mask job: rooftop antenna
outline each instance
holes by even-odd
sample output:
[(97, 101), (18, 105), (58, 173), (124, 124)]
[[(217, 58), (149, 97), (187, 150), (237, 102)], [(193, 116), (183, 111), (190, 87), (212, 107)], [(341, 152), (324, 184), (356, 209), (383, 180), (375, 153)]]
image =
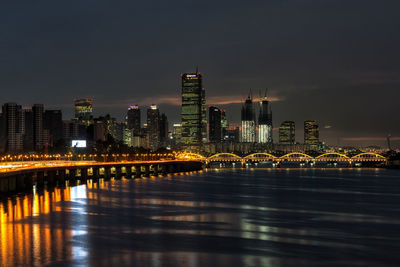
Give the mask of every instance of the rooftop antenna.
[(196, 66), (196, 75), (198, 72), (198, 66)]

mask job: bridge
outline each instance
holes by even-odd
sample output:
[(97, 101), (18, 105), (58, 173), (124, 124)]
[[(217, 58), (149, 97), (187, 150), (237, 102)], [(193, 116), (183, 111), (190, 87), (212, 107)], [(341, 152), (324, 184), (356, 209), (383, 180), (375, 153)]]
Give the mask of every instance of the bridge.
[(108, 162), (51, 160), (49, 161), (34, 161), (6, 162), (0, 164), (0, 193), (14, 192), (19, 191), (30, 190), (34, 184), (37, 186), (65, 184), (65, 181), (72, 183), (84, 181), (88, 179), (104, 178), (108, 179), (113, 177), (118, 178), (122, 177), (131, 178), (146, 177), (170, 174), (171, 173), (181, 173), (202, 170), (202, 162), (189, 160), (165, 160), (143, 161), (124, 161)]
[(347, 163), (351, 166), (355, 163), (370, 163), (387, 164), (387, 158), (377, 153), (369, 152), (360, 153), (353, 156), (348, 156), (344, 154), (333, 152), (325, 153), (314, 157), (304, 153), (298, 152), (294, 152), (279, 156), (268, 153), (254, 153), (244, 156), (243, 157), (233, 153), (218, 153), (207, 157), (201, 154), (184, 152), (176, 155), (177, 159), (196, 160), (203, 162), (208, 166), (213, 162), (217, 162), (221, 163), (226, 162), (239, 163), (245, 167), (246, 163), (269, 162), (275, 163), (278, 167), (282, 162), (308, 162), (315, 166), (316, 163)]

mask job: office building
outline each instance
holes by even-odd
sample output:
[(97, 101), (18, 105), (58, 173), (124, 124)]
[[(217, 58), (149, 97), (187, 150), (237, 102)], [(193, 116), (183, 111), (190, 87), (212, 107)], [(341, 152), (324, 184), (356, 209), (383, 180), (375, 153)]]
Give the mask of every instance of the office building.
[(153, 151), (155, 151), (159, 148), (160, 144), (160, 114), (157, 105), (151, 105), (147, 110), (147, 126), (146, 130), (147, 132), (149, 143), (149, 148)]
[(222, 138), (222, 111), (218, 107), (210, 106), (209, 109), (209, 141), (212, 142), (221, 142)]
[(92, 99), (79, 99), (74, 101), (75, 107), (75, 120), (87, 125), (91, 124), (92, 119), (93, 107), (92, 108), (93, 103)]
[(128, 129), (131, 129), (133, 133), (133, 135), (139, 135), (141, 134), (140, 129), (141, 131), (141, 114), (140, 109), (138, 105), (134, 105), (134, 106), (129, 107), (127, 114), (127, 125)]
[(181, 115), (182, 121), (181, 125), (182, 129), (182, 136), (181, 141), (183, 150), (188, 151), (200, 151), (203, 142), (206, 138), (205, 92), (202, 86), (202, 75), (198, 72), (194, 73), (188, 73), (182, 74), (182, 100)]
[(33, 131), (33, 113), (32, 108), (25, 108), (27, 109), (23, 109), (24, 117), (24, 128), (23, 147), (25, 152), (29, 152), (34, 151)]
[(24, 120), (24, 113), (21, 106), (15, 103), (11, 102), (3, 105), (2, 110), (4, 132), (3, 134), (5, 138), (5, 150), (9, 153), (17, 153), (23, 151), (23, 140), (25, 123)]
[(254, 109), (251, 95), (249, 95), (242, 107), (241, 114), (241, 142), (256, 142), (256, 124), (255, 111)]
[(43, 120), (43, 128), (48, 131), (49, 136), (48, 141), (49, 139), (49, 146), (53, 146), (60, 142), (63, 137), (63, 129), (62, 114), (61, 110), (45, 110)]
[(267, 95), (265, 92), (265, 96), (260, 100), (259, 105), (258, 129), (258, 143), (270, 143), (270, 145), (273, 141), (272, 134), (272, 113), (270, 104), (267, 97)]
[(159, 124), (160, 143), (160, 147), (166, 148), (168, 145), (168, 130), (169, 132), (168, 121), (167, 117), (163, 112), (160, 117)]
[(279, 130), (279, 144), (284, 145), (291, 145), (295, 144), (295, 122), (291, 121), (285, 121), (281, 123)]
[(43, 104), (34, 104), (32, 108), (33, 116), (33, 134), (34, 150), (38, 152), (42, 152), (44, 147), (43, 125), (43, 118), (44, 108)]
[(228, 138), (228, 124), (226, 116), (226, 111), (222, 109), (221, 110), (221, 128), (222, 136), (222, 140), (227, 140)]
[(175, 124), (177, 123), (173, 124), (172, 134), (172, 138), (173, 146), (175, 149), (180, 149), (182, 133), (182, 129), (181, 124)]
[(318, 123), (314, 120), (309, 120), (304, 122), (304, 144), (312, 146), (311, 147), (311, 149), (316, 150), (318, 149), (319, 141), (319, 128)]

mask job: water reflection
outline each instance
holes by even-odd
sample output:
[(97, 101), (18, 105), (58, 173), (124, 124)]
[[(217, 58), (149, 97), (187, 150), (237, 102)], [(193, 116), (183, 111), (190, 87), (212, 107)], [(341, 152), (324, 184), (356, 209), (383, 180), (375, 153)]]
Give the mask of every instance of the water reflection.
[(400, 259), (396, 252), (400, 247), (400, 216), (398, 205), (400, 198), (398, 172), (386, 170), (330, 170), (268, 169), (240, 170), (233, 169), (137, 179), (105, 180), (88, 181), (78, 186), (48, 189), (29, 195), (16, 196), (0, 203), (0, 266), (30, 265), (123, 266), (135, 265), (142, 266), (255, 266), (366, 265), (383, 265), (395, 262)]

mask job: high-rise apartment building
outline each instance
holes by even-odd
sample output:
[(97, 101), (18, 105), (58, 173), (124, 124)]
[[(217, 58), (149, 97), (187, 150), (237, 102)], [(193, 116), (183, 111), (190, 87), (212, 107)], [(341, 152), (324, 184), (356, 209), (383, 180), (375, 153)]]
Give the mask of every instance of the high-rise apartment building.
[(23, 109), (24, 115), (24, 124), (25, 124), (24, 128), (23, 147), (25, 152), (32, 151), (34, 151), (33, 131), (33, 113), (32, 108), (25, 108), (27, 109)]
[(267, 97), (266, 93), (265, 92), (265, 96), (260, 100), (259, 105), (258, 130), (258, 143), (271, 143), (273, 142), (272, 133), (272, 113), (270, 104)]
[(304, 144), (309, 145), (310, 145), (311, 149), (317, 150), (319, 143), (319, 128), (318, 123), (314, 120), (309, 120), (304, 122)]
[(221, 142), (222, 138), (222, 123), (221, 125), (222, 119), (222, 114), (221, 109), (217, 108), (219, 107), (210, 106), (209, 109), (209, 141), (212, 142)]
[(279, 143), (283, 145), (291, 145), (295, 144), (295, 122), (291, 121), (285, 121), (281, 123), (279, 130)]
[(140, 109), (138, 105), (133, 105), (135, 106), (130, 106), (127, 113), (127, 127), (132, 130), (133, 135), (139, 135), (141, 134), (140, 129), (141, 131), (141, 114)]
[(6, 151), (9, 153), (17, 153), (23, 151), (23, 139), (25, 127), (24, 117), (24, 113), (21, 106), (15, 103), (11, 102), (3, 105), (2, 110), (3, 124), (4, 128), (4, 132)]
[(33, 137), (34, 147), (35, 151), (41, 152), (42, 151), (44, 147), (43, 126), (43, 121), (44, 105), (42, 104), (34, 104), (32, 108), (33, 114)]
[(84, 124), (88, 125), (91, 123), (93, 110), (93, 100), (91, 99), (79, 99), (74, 101), (75, 107), (75, 120), (76, 120)]
[(251, 95), (249, 95), (242, 107), (241, 114), (241, 122), (242, 126), (241, 133), (241, 142), (252, 142), (252, 143), (256, 142), (256, 124), (255, 111), (254, 109)]
[(53, 146), (57, 144), (63, 137), (63, 129), (62, 114), (61, 110), (45, 110), (43, 120), (43, 128), (48, 131), (49, 135), (49, 144), (47, 145)]
[(176, 149), (180, 149), (181, 144), (182, 130), (181, 124), (179, 124), (175, 123), (174, 125), (173, 123), (172, 135), (172, 139), (174, 148)]
[(168, 120), (167, 116), (163, 113), (162, 113), (159, 120), (159, 130), (160, 138), (159, 145), (164, 148), (167, 147), (168, 143), (168, 133), (169, 129), (168, 124)]
[(222, 140), (228, 140), (228, 124), (226, 116), (226, 111), (222, 109), (221, 110), (221, 126), (222, 136)]
[(159, 148), (160, 144), (160, 115), (158, 107), (155, 105), (151, 105), (147, 110), (147, 131), (149, 143), (149, 146), (152, 151), (156, 151)]
[(182, 124), (181, 122), (182, 130), (182, 136), (181, 141), (183, 150), (188, 151), (200, 151), (203, 142), (206, 138), (206, 117), (205, 96), (205, 92), (202, 86), (202, 75), (198, 72), (194, 73), (188, 73), (182, 74), (182, 105), (181, 112)]

